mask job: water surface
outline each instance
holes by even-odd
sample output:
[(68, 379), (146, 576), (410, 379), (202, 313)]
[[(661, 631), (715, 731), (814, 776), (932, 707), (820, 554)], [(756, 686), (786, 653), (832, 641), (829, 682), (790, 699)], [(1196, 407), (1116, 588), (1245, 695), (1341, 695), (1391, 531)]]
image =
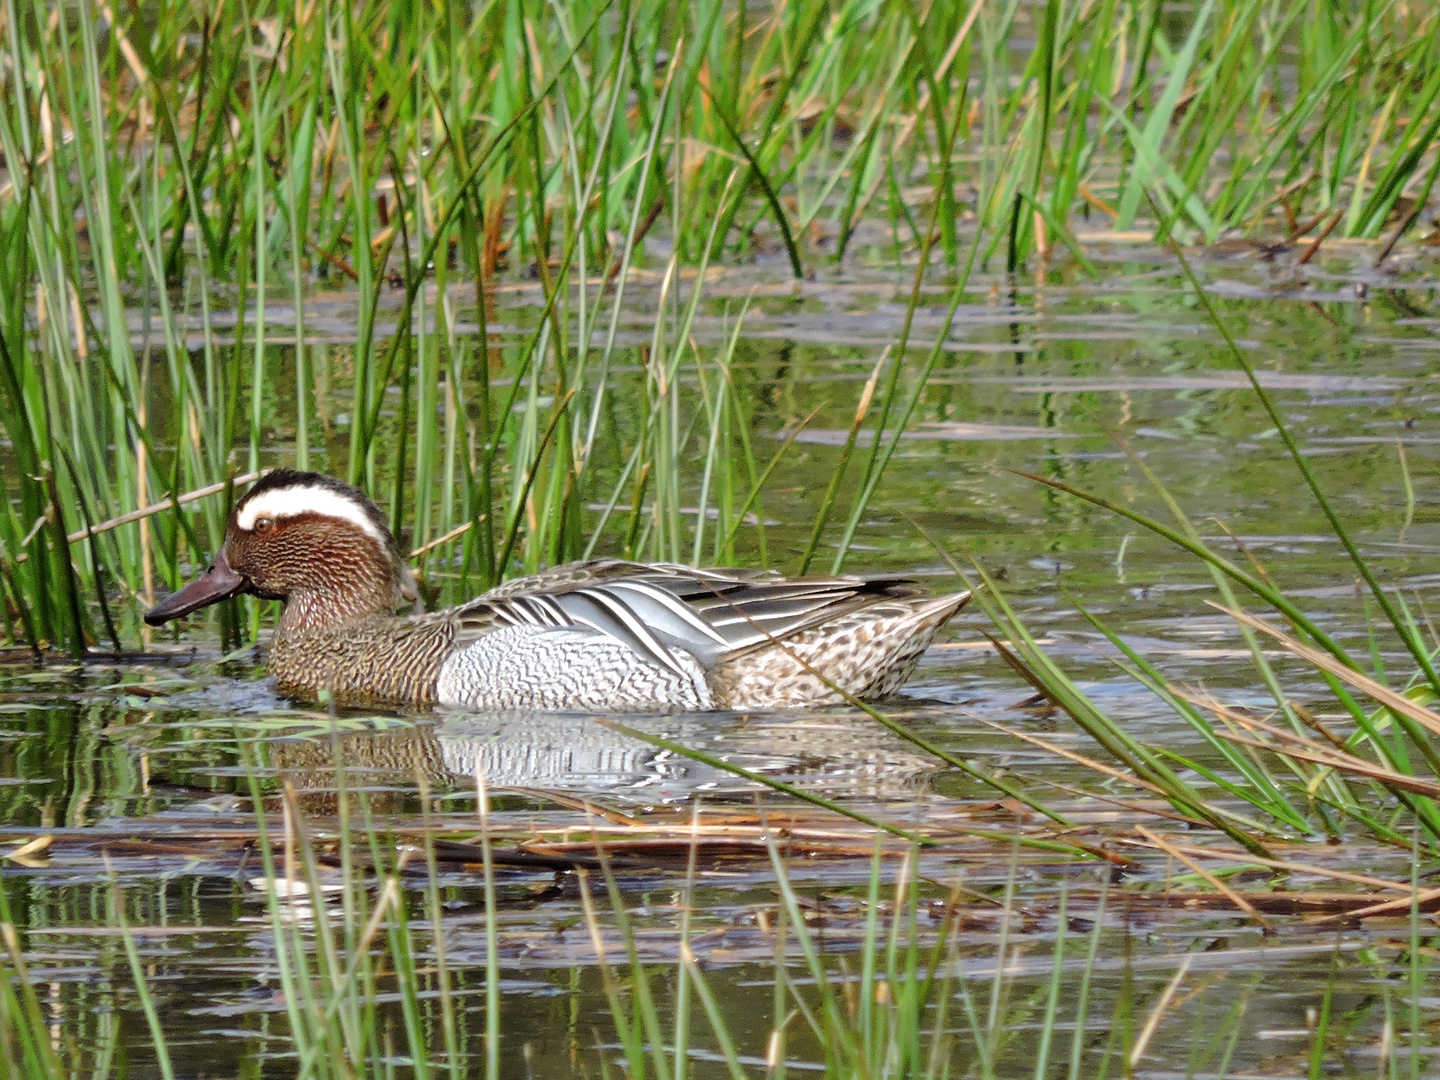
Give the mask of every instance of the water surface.
[[(682, 911), (745, 1062), (763, 1075), (777, 957), (775, 874), (762, 837), (792, 830), (781, 855), (823, 929), (835, 979), (849, 979), (865, 923), (870, 833), (724, 772), (624, 736), (590, 718), (333, 713), (290, 705), (268, 691), (256, 653), (222, 658), (200, 621), (133, 662), (0, 669), (0, 797), (8, 842), (52, 836), (51, 848), (4, 863), (3, 885), (50, 1019), (85, 1058), (122, 1054), (131, 1077), (157, 1074), (140, 1003), (109, 905), (120, 896), (175, 1058), (186, 1075), (286, 1076), (293, 1068), (255, 850), (254, 779), (270, 817), (331, 837), (343, 799), (398, 836), (437, 836), (445, 963), (453, 974), (459, 1044), (472, 1072), (482, 1059), (486, 949), (483, 891), (474, 858), (477, 764), (488, 780), (501, 848), (552, 859), (497, 867), (504, 1076), (597, 1075), (621, 1056), (573, 866), (593, 857), (594, 830), (655, 827), (614, 848), (614, 869), (638, 954), (673, 979)], [(952, 573), (915, 525), (955, 552), (974, 552), (1063, 667), (1138, 738), (1207, 760), (1208, 752), (1184, 722), (1129, 678), (1075, 603), (1104, 618), (1170, 679), (1257, 708), (1268, 703), (1233, 622), (1205, 604), (1216, 595), (1205, 567), (1121, 518), (1015, 474), (1030, 471), (1162, 518), (1165, 505), (1110, 435), (1121, 436), (1212, 539), (1242, 546), (1335, 637), (1368, 655), (1367, 614), (1343, 551), (1303, 489), (1270, 419), (1166, 254), (1115, 245), (1095, 250), (1103, 280), (1053, 273), (1041, 284), (977, 277), (846, 564), (852, 572), (904, 572), (952, 589)], [(1139, 1075), (1212, 1075), (1232, 1037), (1230, 1072), (1282, 1077), (1307, 1071), (1316, 1009), (1330, 992), (1332, 1075), (1372, 1075), (1410, 970), (1404, 918), (1305, 930), (1293, 912), (1272, 939), (1157, 851), (1124, 846), (1138, 822), (1194, 843), (1229, 844), (1167, 823), (1158, 802), (992, 726), (1017, 729), (1086, 755), (1098, 752), (1067, 720), (1040, 706), (985, 641), (983, 614), (964, 611), (886, 712), (924, 738), (1070, 816), (1081, 840), (1135, 861), (1125, 865), (1014, 844), (1048, 834), (1043, 819), (855, 712), (637, 718), (638, 727), (900, 826), (952, 831), (942, 850), (918, 857), (932, 941), (952, 887), (963, 886), (955, 978), (983, 997), (1002, 984), (1012, 1038), (1001, 1074), (1033, 1075), (1033, 1039), (1060, 936), (1078, 973), (1089, 925), (1102, 919), (1083, 1074), (1097, 1073), (1120, 1002), (1136, 1028), (1157, 1017)], [(1440, 526), (1440, 343), (1434, 265), (1418, 256), (1390, 275), (1340, 248), (1303, 275), (1255, 255), (1201, 263), (1220, 310), (1369, 560), (1418, 612), (1434, 605)], [(695, 331), (697, 348), (719, 350), (748, 302), (732, 375), (754, 410), (751, 436), (765, 459), (809, 416), (761, 501), (766, 561), (793, 569), (839, 457), (862, 386), (903, 323), (909, 277), (878, 269), (793, 284), (761, 267), (712, 273)], [(354, 301), (342, 294), (313, 297), (306, 333), (321, 340), (319, 465), (343, 470), (346, 350), (353, 341)], [(1297, 838), (1282, 857), (1408, 881), (1410, 856), (1354, 838), (1332, 846)], [(658, 284), (642, 275), (629, 286), (618, 386), (635, 385), (634, 350), (650, 341)], [(293, 416), (293, 367), (283, 301), (267, 304), (274, 417)], [(538, 318), (539, 288), (506, 288), (491, 339), (517, 344)], [(437, 1008), (424, 875), (408, 876), (412, 915), (423, 932), (422, 1000)], [(927, 290), (911, 338), (923, 350), (943, 328), (944, 283)], [(595, 893), (602, 944), (614, 962), (627, 945), (604, 889)], [(690, 891), (686, 847), (672, 836), (696, 814), (710, 827)], [(1299, 664), (1277, 655), (1279, 676), (1300, 701), (1326, 699)], [(814, 1068), (823, 1055), (797, 1024), (784, 1052), (794, 1072)], [(1287, 891), (1344, 892), (1333, 880), (1293, 873), (1272, 882)], [(275, 421), (264, 465), (287, 463), (294, 433)], [(403, 1040), (393, 986), (380, 980), (379, 1018)], [(955, 1011), (954, 1075), (973, 1065), (973, 1048)], [(1421, 1054), (1430, 1055), (1435, 998), (1422, 996)], [(696, 1075), (727, 1075), (700, 1035)], [(808, 977), (792, 938), (777, 950), (795, 980)], [(888, 889), (906, 858), (891, 844), (880, 860)], [(617, 391), (612, 421), (623, 434), (636, 406)], [(760, 561), (760, 532), (741, 534), (741, 559)], [(1072, 1015), (1078, 987), (1068, 982), (1059, 1015)]]

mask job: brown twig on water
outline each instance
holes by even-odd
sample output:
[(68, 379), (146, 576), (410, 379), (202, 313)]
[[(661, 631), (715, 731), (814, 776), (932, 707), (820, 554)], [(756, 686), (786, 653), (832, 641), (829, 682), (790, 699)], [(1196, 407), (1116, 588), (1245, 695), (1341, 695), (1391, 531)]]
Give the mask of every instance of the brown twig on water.
[[(1080, 764), (1100, 774), (1163, 797), (1165, 793), (1161, 787), (1136, 775), (1132, 772), (1112, 767), (1077, 752), (1069, 750), (1039, 737), (986, 719), (968, 710), (961, 709), (961, 714), (1020, 740), (1036, 746), (1055, 756)], [(1201, 824), (1193, 818), (1180, 818), (1190, 824)]]
[(1287, 241), (1294, 242), (1312, 230), (1325, 219), (1326, 212), (1322, 210), (1306, 220), (1303, 225), (1296, 224), (1287, 235)]
[(1287, 218), (1287, 242), (1311, 228), (1323, 218), (1323, 212), (1315, 217), (1304, 229), (1298, 229), (1293, 209), (1289, 205), (1290, 196), (1300, 192), (1314, 180), (1318, 174), (1313, 168), (1299, 178), (1275, 192), (1255, 209), (1257, 214), (1275, 203), (1280, 204)]
[[(1171, 839), (1168, 843), (1177, 850), (1196, 857), (1231, 860), (1243, 864), (1253, 864), (1287, 872), (1324, 877), (1380, 889), (1399, 891), (1409, 895), (1411, 889), (1408, 882), (1398, 882), (1312, 864), (1263, 857), (1235, 849), (1216, 849), (1194, 844), (1189, 844)], [(1142, 841), (1124, 837), (1116, 837), (1117, 843), (1141, 845)], [(1260, 902), (1260, 898), (1253, 897), (1252, 902)]]
[(359, 281), (359, 273), (344, 260), (330, 251), (318, 245), (307, 236), (305, 242), (312, 252), (345, 274), (355, 282)]
[(1321, 245), (1337, 225), (1343, 215), (1343, 210), (1336, 210), (1322, 230), (1309, 245), (1297, 261), (1296, 266), (1305, 265), (1312, 259)]
[(1418, 199), (1415, 204), (1401, 221), (1374, 261), (1373, 267), (1378, 269), (1392, 252), (1399, 241), (1419, 217), (1424, 207), (1424, 203)]
[(1394, 900), (1374, 904), (1350, 911), (1306, 921), (1302, 924), (1306, 930), (1324, 926), (1342, 924), (1357, 919), (1395, 914), (1404, 912), (1440, 901), (1440, 888), (1416, 892), (1412, 892), (1408, 895)]
[(1207, 870), (1178, 847), (1142, 825), (1137, 825), (1136, 831), (1166, 854), (1185, 865), (1252, 918), (1268, 937), (1276, 932), (1274, 924), (1257, 910), (1252, 903), (1214, 874)]

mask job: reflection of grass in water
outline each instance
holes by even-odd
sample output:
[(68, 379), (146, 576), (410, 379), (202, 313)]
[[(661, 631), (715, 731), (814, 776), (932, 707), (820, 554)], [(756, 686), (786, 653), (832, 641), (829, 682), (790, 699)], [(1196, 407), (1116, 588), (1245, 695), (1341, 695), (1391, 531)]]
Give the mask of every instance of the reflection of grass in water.
[[(983, 883), (934, 876), (923, 850), (835, 819), (804, 822), (777, 808), (755, 817), (776, 897), (737, 927), (749, 964), (762, 964), (767, 1003), (759, 1029), (712, 966), (733, 949), (694, 925), (703, 916), (700, 869), (725, 850), (726, 837), (697, 818), (661, 826), (677, 852), (644, 870), (623, 826), (597, 819), (589, 857), (576, 858), (584, 952), (571, 961), (595, 968), (613, 1031), (590, 1028), (583, 1012), (571, 1012), (571, 1067), (636, 1077), (702, 1075), (769, 1076), (821, 1069), (826, 1076), (1114, 1076), (1184, 1059), (1195, 1075), (1223, 1075), (1233, 1056), (1260, 1058), (1241, 1038), (1268, 1020), (1264, 979), (1225, 971), (1265, 964), (1268, 946), (1229, 941), (1212, 957), (1213, 928), (1177, 937), (1191, 946), (1130, 953), (1132, 905), (1147, 895), (1179, 914), (1199, 897), (1182, 876), (1151, 886), (1077, 883), (1065, 862), (1038, 895), (1020, 845), (995, 839)], [(508, 1040), (505, 1012), (534, 1007), (532, 998), (501, 994), (501, 975), (520, 904), (506, 922), (494, 874), (517, 827), (497, 827), (481, 787), (467, 891), (480, 892), (482, 918), (461, 932), (484, 935), (483, 959), (445, 928), (457, 874), (438, 870), (459, 845), (441, 850), (424, 791), (420, 825), (393, 834), (372, 812), (372, 800), (335, 771), (340, 814), (321, 823), (289, 787), (255, 819), (264, 968), (279, 986), (285, 1020), (266, 1023), (258, 1047), (236, 1050), (242, 1060), (266, 1060), (298, 1076), (468, 1076), (516, 1066), (521, 1048)], [(1424, 965), (1419, 910), (1409, 897), (1397, 913), (1409, 920), (1408, 950), (1394, 962), (1370, 953), (1376, 976), (1369, 1002), (1340, 1004), (1340, 952), (1330, 939), (1309, 934), (1302, 946), (1333, 972), (1314, 992), (1319, 1009), (1303, 1055), (1317, 1068), (1378, 1039), (1382, 1066), (1422, 1029)], [(76, 1045), (74, 1025), (54, 1026), (34, 987), (46, 978), (43, 967), (28, 972), (9, 909), (4, 907), (0, 982), (0, 1068), (29, 1077), (99, 1077), (103, 1060), (144, 1061), (117, 1022), (100, 1028), (102, 1045)], [(173, 980), (157, 980), (137, 942), (145, 935), (120, 879), (112, 877), (110, 905), (95, 912), (125, 948), (134, 998), (117, 986), (114, 1010), (138, 1007), (152, 1015), (151, 1041), (174, 1040), (162, 994), (176, 995)], [(848, 834), (870, 869), (847, 885), (823, 886), (824, 874), (796, 881), (790, 859)], [(168, 1046), (177, 1076), (202, 1064), (193, 1044)], [(462, 974), (477, 966), (485, 971), (483, 1007)], [(559, 934), (542, 917), (521, 941)], [(251, 770), (251, 797), (262, 806), (261, 774)], [(647, 883), (642, 897), (626, 879), (638, 869)], [(1422, 895), (1417, 860), (1409, 885), (1412, 898)], [(1272, 1063), (1293, 1074), (1295, 1057)], [(568, 833), (587, 835), (584, 817)], [(671, 869), (657, 887), (657, 864)], [(1390, 979), (1408, 968), (1403, 988)]]
[[(642, 557), (766, 560), (762, 505), (762, 465), (749, 441), (752, 403), (731, 379), (736, 337), (711, 352), (690, 340), (707, 265), (783, 252), (783, 274), (850, 259), (914, 268), (905, 321), (864, 421), (877, 430), (859, 464), (836, 471), (800, 561), (809, 564), (839, 520), (841, 565), (931, 363), (905, 349), (924, 280), (971, 265), (1040, 268), (1073, 252), (1080, 213), (1131, 231), (1209, 243), (1230, 229), (1258, 235), (1397, 236), (1417, 220), (1438, 169), (1429, 150), (1440, 121), (1440, 71), (1429, 43), (1440, 15), (1423, 5), (1214, 0), (1177, 19), (1150, 2), (834, 6), (799, 0), (766, 14), (720, 5), (488, 3), (474, 12), (369, 0), (344, 6), (228, 5), (204, 19), (178, 4), (92, 19), (90, 10), (9, 12), (11, 57), (0, 121), (6, 180), (0, 191), (0, 396), (10, 448), (0, 486), (0, 571), (8, 639), (80, 652), (89, 641), (134, 647), (140, 607), (219, 544), (229, 492), (87, 537), (88, 527), (278, 459), (349, 475), (388, 504), (394, 526), (410, 525), (419, 569), (449, 597), (600, 546)], [(328, 342), (306, 325), (305, 297), (335, 280), (355, 294), (354, 344)], [(494, 333), (496, 286), (532, 278), (540, 298), (517, 335)], [(657, 281), (648, 346), (621, 343), (627, 292), (645, 275)], [(259, 624), (223, 611), (228, 641)], [(479, 335), (464, 333), (460, 297), (472, 298)], [(331, 412), (331, 389), (350, 392), (344, 418)], [(232, 341), (218, 312), (244, 312)]]
[[(773, 1027), (756, 1059), (753, 1032), (730, 1032), (725, 1010), (690, 945), (697, 848), (692, 846), (680, 899), (682, 921), (673, 962), (642, 961), (627, 913), (630, 904), (600, 844), (601, 876), (593, 882), (581, 871), (581, 896), (625, 1075), (687, 1076), (692, 1063), (720, 1059), (733, 1075), (777, 1074), (797, 1054), (824, 1065), (826, 1076), (944, 1075), (958, 1062), (979, 1062), (982, 1076), (1030, 1059), (1037, 1016), (1045, 1053), (1061, 1054), (1060, 1030), (1073, 1018), (1085, 1044), (1090, 966), (1084, 967), (1076, 1014), (1068, 1017), (1057, 1008), (1066, 989), (1061, 966), (1068, 947), (1094, 961), (1103, 924), (1104, 897), (1093, 928), (1080, 946), (1066, 946), (1064, 906), (1059, 913), (1053, 976), (1046, 985), (1016, 1000), (1005, 965), (997, 963), (977, 996), (964, 977), (952, 908), (965, 890), (953, 890), (938, 921), (923, 901), (912, 855), (903, 857), (898, 875), (888, 874), (877, 842), (864, 895), (863, 935), (844, 958), (829, 953), (813, 902), (797, 895), (773, 838), (768, 847), (781, 894), (769, 928), (775, 940)], [(426, 835), (423, 851), (400, 855), (372, 822), (353, 835), (344, 827), (326, 843), (326, 860), (291, 793), (279, 822), (259, 817), (262, 876), (276, 976), (284, 994), (287, 1030), (268, 1034), (269, 1052), (294, 1063), (294, 1076), (371, 1076), (376, 1062), (408, 1060), (416, 1076), (478, 1074), (476, 1036), (463, 1043), (443, 936), (430, 929), (444, 920), (433, 846)], [(29, 979), (0, 983), (0, 1052), (27, 1077), (94, 1076), (77, 1063), (87, 1054), (123, 1052), (121, 1047), (77, 1047), (62, 1040), (57, 1054)], [(116, 887), (106, 923), (122, 932), (142, 1004), (152, 999)], [(503, 1008), (497, 992), (487, 992), (485, 1052), (488, 1076), (498, 1071)], [(494, 892), (485, 866), (487, 988), (498, 991), (499, 973)], [(1001, 927), (997, 957), (1006, 956), (1010, 925), (1021, 923), (1013, 869), (992, 921)], [(417, 923), (408, 912), (415, 887), (401, 878), (407, 861), (424, 857), (429, 873), (422, 889), (426, 923)], [(398, 1031), (382, 1020), (376, 998), (383, 992), (403, 1020)], [(613, 922), (624, 956), (608, 953), (602, 921)], [(163, 1019), (151, 1027), (160, 1061), (166, 1058)], [(366, 799), (354, 797), (359, 822), (369, 822)], [(12, 946), (8, 963), (23, 976), (23, 960)], [(592, 901), (596, 885), (609, 899), (609, 909)], [(791, 958), (797, 947), (802, 957), (798, 973)], [(951, 1009), (964, 1012), (957, 1031)], [(1117, 1042), (1106, 1057), (1127, 1049)]]

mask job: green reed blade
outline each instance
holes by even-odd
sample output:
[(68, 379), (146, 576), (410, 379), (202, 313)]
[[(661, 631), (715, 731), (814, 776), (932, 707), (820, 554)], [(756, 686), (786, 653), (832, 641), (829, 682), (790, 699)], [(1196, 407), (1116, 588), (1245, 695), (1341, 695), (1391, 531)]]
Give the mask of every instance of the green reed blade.
[(945, 315), (937, 332), (935, 341), (915, 380), (915, 388), (903, 406), (888, 440), (881, 438), (886, 434), (891, 412), (895, 405), (915, 311), (918, 305), (933, 232), (927, 232), (916, 271), (899, 340), (894, 352), (896, 358), (887, 381), (859, 493), (855, 499), (832, 562), (831, 574), (839, 574), (865, 512), (923, 394), (927, 380), (941, 354), (964, 296), (977, 255), (983, 230), (976, 228), (964, 268), (950, 294)]
[(722, 547), (729, 545), (751, 507), (756, 504), (762, 489), (781, 459), (800, 433), (825, 405), (818, 405), (789, 432), (767, 465), (752, 482), (749, 492), (723, 533)]
[(706, 93), (710, 100), (715, 113), (720, 119), (727, 132), (750, 166), (749, 176), (759, 185), (780, 231), (791, 266), (794, 277), (799, 279), (804, 277), (804, 269), (788, 219), (763, 169), (737, 128), (726, 107), (709, 94), (707, 88)]
[(879, 378), (889, 354), (888, 348), (882, 352), (862, 390), (853, 420), (837, 464), (830, 480), (811, 528), (811, 533), (796, 572), (799, 576), (805, 575), (817, 551), (830, 517), (861, 429), (870, 407)]

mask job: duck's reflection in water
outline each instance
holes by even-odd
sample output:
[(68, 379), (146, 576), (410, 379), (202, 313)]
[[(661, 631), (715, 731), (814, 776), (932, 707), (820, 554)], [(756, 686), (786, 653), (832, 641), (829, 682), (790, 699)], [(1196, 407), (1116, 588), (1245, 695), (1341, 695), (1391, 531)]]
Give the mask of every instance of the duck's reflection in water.
[[(414, 790), (422, 781), (433, 791), (445, 788), (473, 789), (478, 770), (490, 789), (533, 789), (648, 804), (678, 802), (698, 794), (742, 794), (758, 789), (755, 782), (615, 730), (593, 717), (550, 713), (456, 713), (414, 726), (275, 740), (270, 746), (272, 763), (297, 789), (334, 790), (336, 762), (345, 768), (345, 784), (353, 789)], [(924, 790), (937, 762), (861, 713), (782, 713), (625, 716), (623, 725), (695, 750), (707, 756), (829, 798), (912, 799)]]

